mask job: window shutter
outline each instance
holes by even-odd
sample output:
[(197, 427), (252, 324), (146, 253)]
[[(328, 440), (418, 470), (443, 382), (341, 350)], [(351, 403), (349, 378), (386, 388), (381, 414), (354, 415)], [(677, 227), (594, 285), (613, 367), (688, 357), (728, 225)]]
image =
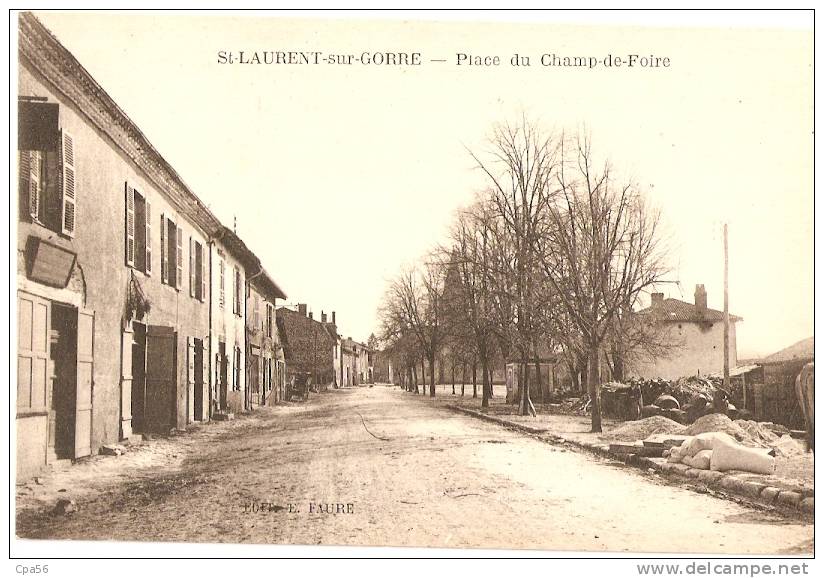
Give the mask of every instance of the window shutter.
[(200, 297), (201, 301), (205, 301), (206, 294), (207, 272), (206, 266), (207, 258), (204, 250), (204, 246), (200, 246), (201, 260), (201, 292)]
[(176, 229), (176, 273), (175, 284), (177, 290), (181, 290), (183, 282), (184, 263), (183, 260), (184, 253), (183, 252), (183, 230), (178, 226)]
[(219, 305), (222, 309), (225, 305), (225, 263), (221, 258), (219, 265)]
[(168, 283), (168, 261), (166, 237), (167, 235), (165, 214), (161, 214), (160, 219), (160, 234), (161, 256), (161, 283)]
[(194, 240), (190, 235), (189, 240), (189, 259), (190, 297), (195, 297), (196, 274), (195, 259)]
[(151, 233), (152, 229), (151, 222), (151, 205), (147, 198), (145, 201), (145, 272), (147, 275), (151, 275), (152, 269), (152, 237)]
[(236, 266), (233, 270), (233, 291), (232, 300), (233, 306), (232, 310), (234, 314), (237, 314), (237, 294), (236, 296), (237, 290), (237, 270)]
[(73, 237), (75, 233), (76, 209), (76, 173), (74, 151), (74, 138), (68, 133), (64, 131), (61, 133), (62, 139), (62, 230), (63, 234)]
[(40, 205), (41, 199), (41, 181), (40, 176), (42, 172), (42, 153), (39, 151), (22, 150), (19, 155), (20, 163), (20, 187), (22, 202), (21, 204), (27, 205), (26, 212), (33, 219), (38, 219), (41, 211)]
[(135, 249), (135, 206), (134, 189), (126, 181), (125, 186), (125, 198), (126, 214), (125, 233), (126, 237), (125, 242), (125, 258), (127, 266), (134, 267)]

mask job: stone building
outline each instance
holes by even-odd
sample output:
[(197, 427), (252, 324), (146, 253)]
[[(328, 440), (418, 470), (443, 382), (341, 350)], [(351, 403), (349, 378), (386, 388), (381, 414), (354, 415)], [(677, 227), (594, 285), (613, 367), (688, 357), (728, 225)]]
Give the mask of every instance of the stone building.
[(165, 432), (208, 417), (206, 339), (209, 333), (208, 239), (220, 225), (135, 125), (77, 61), (33, 15), (23, 13), (19, 19), (18, 123), (19, 201), (17, 256), (18, 355), (17, 420), (18, 474), (26, 475), (49, 461), (93, 454), (103, 444), (129, 438), (135, 432)]
[[(647, 317), (660, 330), (659, 339), (668, 345), (666, 352), (655, 355), (646, 355), (635, 361), (627, 371), (628, 375), (646, 378), (676, 379), (680, 377), (715, 373), (723, 371), (724, 347), (724, 313), (707, 307), (707, 293), (703, 285), (696, 285), (693, 303), (671, 298), (665, 299), (662, 293), (654, 293), (649, 307), (638, 313)], [(729, 368), (735, 368), (738, 362), (737, 357), (736, 323), (743, 321), (741, 317), (730, 314), (729, 339)]]
[(18, 476), (27, 477), (49, 462), (92, 455), (104, 444), (130, 439), (134, 434), (165, 433), (228, 411), (241, 411), (250, 404), (246, 386), (246, 344), (247, 272), (273, 304), (278, 292), (255, 275), (263, 269), (258, 258), (210, 212), (140, 130), (83, 67), (32, 14), (21, 13), (18, 22), (18, 97), (17, 348), (16, 443)]
[(314, 319), (313, 313), (307, 311), (307, 304), (299, 304), (297, 310), (282, 306), (276, 310), (277, 323), (284, 351), (286, 366), (287, 380), (309, 375), (314, 385), (322, 388), (334, 382), (334, 364), (333, 359), (335, 342), (322, 322)]

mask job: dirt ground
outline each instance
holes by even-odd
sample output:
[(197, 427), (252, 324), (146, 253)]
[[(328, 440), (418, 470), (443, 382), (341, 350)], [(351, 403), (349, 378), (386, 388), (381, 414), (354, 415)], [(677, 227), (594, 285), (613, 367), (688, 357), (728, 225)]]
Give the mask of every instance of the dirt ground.
[[(306, 403), (262, 409), (231, 422), (209, 424), (178, 436), (147, 442), (119, 457), (95, 457), (64, 469), (50, 472), (17, 488), (17, 534), (20, 538), (396, 546), (512, 548), (585, 551), (780, 554), (813, 552), (813, 524), (671, 485), (651, 475), (586, 454), (567, 450), (440, 407), (428, 399), (382, 385), (316, 394)], [(50, 512), (57, 499), (64, 496), (75, 500), (80, 510), (65, 516)]]
[[(514, 415), (516, 410), (514, 405), (505, 403), (506, 385), (495, 385), (496, 395), (491, 401), (488, 413), (538, 428), (545, 428), (553, 433), (578, 442), (596, 439), (604, 443), (619, 441), (609, 432), (625, 423), (608, 418), (602, 420), (603, 433), (599, 435), (590, 433), (591, 419), (587, 414), (583, 416), (553, 413), (548, 407), (537, 405), (538, 415), (535, 417)], [(806, 493), (812, 493), (814, 489), (814, 455), (810, 452), (789, 456), (776, 456), (776, 473), (771, 476), (746, 476), (760, 482), (784, 489), (802, 490)], [(472, 389), (471, 384), (465, 387), (465, 396), (460, 396), (460, 384), (456, 388), (456, 396), (451, 395), (451, 385), (437, 385), (436, 403), (440, 405), (452, 404), (471, 409), (480, 410), (480, 389), (478, 398), (472, 398)]]

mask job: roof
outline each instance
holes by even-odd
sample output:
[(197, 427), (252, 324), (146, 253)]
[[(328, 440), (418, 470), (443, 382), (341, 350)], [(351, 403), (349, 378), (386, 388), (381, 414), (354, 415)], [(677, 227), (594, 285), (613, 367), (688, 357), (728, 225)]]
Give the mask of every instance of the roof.
[[(694, 304), (671, 298), (667, 298), (658, 304), (650, 306), (638, 312), (640, 314), (654, 314), (659, 315), (662, 321), (671, 322), (719, 322), (724, 320), (724, 312), (707, 307), (702, 313)], [(730, 321), (735, 322), (742, 321), (742, 317), (730, 314)]]
[(269, 297), (285, 299), (286, 295), (264, 269), (260, 260), (250, 248), (232, 230), (225, 226), (221, 227), (214, 237), (218, 240), (227, 248), (227, 250), (241, 262), (247, 270), (247, 278)]
[(336, 325), (332, 323), (324, 323), (325, 328), (332, 338), (336, 340), (340, 339), (339, 335), (337, 331)]
[(814, 337), (809, 337), (774, 353), (766, 357), (761, 361), (764, 363), (778, 363), (788, 361), (814, 359)]

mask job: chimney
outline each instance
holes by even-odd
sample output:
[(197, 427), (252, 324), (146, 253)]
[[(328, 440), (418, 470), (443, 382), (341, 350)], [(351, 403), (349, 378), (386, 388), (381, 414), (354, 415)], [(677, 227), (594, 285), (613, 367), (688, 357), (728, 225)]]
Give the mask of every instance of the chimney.
[(307, 314), (307, 304), (303, 303), (299, 303), (301, 304), (298, 304), (298, 311), (300, 315), (305, 317)]
[(703, 317), (706, 313), (707, 309), (707, 294), (705, 288), (703, 284), (697, 284), (695, 290), (694, 299), (696, 312), (698, 315)]
[(313, 312), (310, 311), (308, 314), (308, 318), (311, 320), (313, 320)]
[(663, 293), (658, 292), (651, 294), (651, 307), (656, 308), (660, 307), (663, 303), (663, 299), (664, 297)]
[(326, 313), (322, 311), (321, 314), (321, 322), (323, 323), (327, 323), (327, 315)]
[(331, 321), (333, 325), (336, 325), (336, 314), (334, 310), (331, 314)]

